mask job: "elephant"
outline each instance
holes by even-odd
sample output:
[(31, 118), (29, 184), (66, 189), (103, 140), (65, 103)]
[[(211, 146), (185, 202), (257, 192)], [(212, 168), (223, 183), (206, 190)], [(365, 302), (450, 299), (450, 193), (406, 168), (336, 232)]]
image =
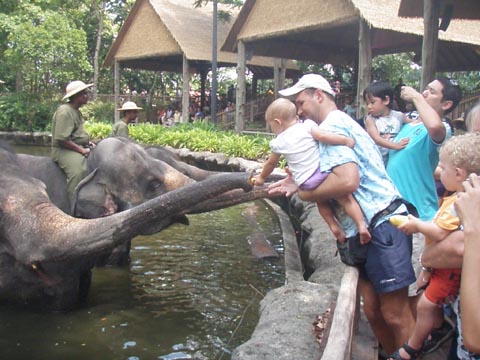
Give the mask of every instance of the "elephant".
[(116, 246), (130, 240), (147, 229), (158, 231), (171, 223), (169, 219), (190, 213), (208, 211), (250, 200), (269, 196), (266, 187), (253, 187), (250, 173), (224, 173), (212, 175), (201, 181), (188, 181), (189, 177), (169, 179), (171, 168), (167, 167), (163, 182), (156, 185), (165, 193), (146, 198), (135, 206), (135, 196), (131, 193), (131, 202), (125, 202), (125, 208), (108, 216), (91, 219), (73, 217), (54, 204), (49, 197), (46, 184), (39, 179), (28, 174), (25, 170), (26, 159), (0, 145), (0, 249), (0, 300), (54, 310), (69, 310), (85, 298), (90, 287), (91, 269), (100, 255), (108, 253)]
[[(66, 213), (79, 218), (97, 218), (107, 216), (133, 207), (166, 192), (188, 185), (197, 180), (203, 180), (216, 173), (209, 171), (203, 170), (179, 161), (178, 157), (172, 152), (160, 147), (150, 147), (150, 154), (141, 146), (124, 138), (107, 138), (99, 142), (96, 148), (92, 151), (87, 160), (89, 174), (76, 188), (73, 204), (70, 203), (66, 187), (66, 178), (64, 173), (50, 157), (43, 157), (18, 154), (18, 160), (21, 167), (30, 175), (40, 180), (46, 184), (48, 194), (53, 203)], [(126, 265), (129, 260), (130, 242), (128, 241), (116, 247), (110, 256), (105, 255), (97, 260), (99, 265)], [(167, 222), (171, 223), (178, 222), (188, 224), (188, 219), (184, 215), (165, 218), (162, 222), (143, 229), (143, 236), (157, 232), (159, 228), (164, 228)]]

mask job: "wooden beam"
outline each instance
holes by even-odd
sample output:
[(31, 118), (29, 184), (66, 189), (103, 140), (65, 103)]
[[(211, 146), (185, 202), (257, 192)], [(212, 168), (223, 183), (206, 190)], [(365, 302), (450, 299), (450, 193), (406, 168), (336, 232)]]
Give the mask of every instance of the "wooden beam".
[(236, 105), (235, 128), (235, 132), (239, 133), (244, 130), (245, 124), (245, 118), (246, 96), (246, 56), (245, 45), (243, 41), (239, 41), (237, 47), (238, 45), (237, 64), (237, 76), (236, 99)]
[(359, 54), (358, 71), (357, 94), (357, 118), (365, 116), (367, 112), (365, 104), (363, 100), (363, 91), (371, 83), (371, 63), (372, 59), (371, 38), (371, 30), (364, 19), (360, 19), (359, 28)]
[(327, 342), (321, 360), (345, 360), (352, 359), (352, 340), (356, 323), (358, 308), (357, 306), (359, 294), (358, 289), (358, 268), (347, 266), (341, 281), (340, 287), (337, 298), (337, 303), (334, 310), (332, 322)]
[(182, 76), (183, 80), (182, 95), (182, 115), (181, 122), (185, 123), (189, 121), (189, 98), (190, 100), (189, 91), (190, 88), (189, 83), (190, 79), (189, 68), (189, 62), (184, 53), (183, 58), (183, 72)]
[(422, 66), (421, 89), (425, 89), (428, 84), (434, 79), (436, 70), (437, 57), (439, 16), (440, 8), (436, 0), (424, 0), (424, 33), (422, 49)]
[(354, 59), (357, 51), (356, 47), (342, 47), (316, 43), (301, 43), (298, 41), (291, 40), (280, 38), (282, 39), (271, 39), (259, 41), (252, 43), (248, 43), (249, 49), (253, 50), (255, 55), (292, 59), (304, 61), (317, 62), (332, 63), (340, 65), (352, 65)]

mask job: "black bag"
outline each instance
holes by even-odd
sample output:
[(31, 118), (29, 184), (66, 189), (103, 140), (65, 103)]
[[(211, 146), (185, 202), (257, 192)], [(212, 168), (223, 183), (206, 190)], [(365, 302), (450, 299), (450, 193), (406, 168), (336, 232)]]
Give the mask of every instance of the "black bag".
[(369, 243), (364, 245), (360, 244), (360, 237), (358, 233), (357, 235), (346, 239), (343, 243), (337, 241), (337, 252), (340, 256), (342, 262), (347, 265), (352, 266), (358, 266), (362, 265), (366, 262)]
[[(339, 254), (342, 262), (347, 265), (352, 266), (360, 266), (366, 263), (369, 242), (363, 246), (360, 242), (360, 237), (358, 233), (356, 236), (348, 238), (344, 243), (337, 241), (337, 254)], [(387, 215), (392, 213), (396, 210), (403, 204), (407, 207), (409, 213), (418, 217), (418, 213), (413, 205), (404, 199), (400, 198), (396, 199), (388, 206), (374, 215), (371, 220), (369, 228), (371, 234), (379, 219)]]

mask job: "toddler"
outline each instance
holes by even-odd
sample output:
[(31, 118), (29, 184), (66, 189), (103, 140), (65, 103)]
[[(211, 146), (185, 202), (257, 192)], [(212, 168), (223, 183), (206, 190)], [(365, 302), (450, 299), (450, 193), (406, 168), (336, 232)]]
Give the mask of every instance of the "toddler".
[(389, 149), (400, 150), (404, 148), (409, 142), (409, 138), (402, 139), (395, 143), (393, 140), (400, 130), (404, 123), (410, 122), (402, 112), (392, 110), (393, 104), (393, 99), (394, 91), (388, 83), (384, 82), (374, 82), (364, 90), (363, 95), (364, 100), (367, 104), (368, 114), (365, 120), (365, 127), (368, 133), (380, 150), (385, 166), (388, 160), (388, 153)]
[[(269, 143), (272, 151), (260, 175), (255, 177), (255, 185), (263, 185), (266, 178), (270, 175), (277, 165), (281, 155), (285, 157), (294, 181), (303, 190), (312, 190), (321, 185), (329, 174), (321, 172), (319, 168), (320, 160), (318, 141), (332, 145), (345, 145), (353, 148), (355, 141), (351, 138), (323, 131), (311, 120), (299, 121), (296, 115), (296, 107), (292, 102), (286, 99), (281, 98), (276, 100), (268, 107), (265, 117), (272, 131), (277, 137)], [(345, 210), (355, 223), (358, 229), (361, 243), (366, 245), (370, 240), (370, 234), (365, 223), (362, 211), (351, 193), (347, 196), (335, 199)], [(335, 237), (340, 241), (345, 240), (345, 234), (334, 216), (333, 211), (327, 202), (317, 201), (317, 205), (320, 213), (330, 228)]]
[[(459, 229), (460, 222), (454, 208), (454, 203), (457, 197), (456, 192), (464, 190), (462, 184), (470, 173), (480, 174), (480, 135), (471, 133), (450, 138), (440, 149), (440, 159), (438, 167), (440, 171), (440, 180), (447, 190), (453, 192), (452, 195), (444, 197), (443, 201), (432, 222), (425, 222), (410, 215), (405, 223), (401, 224), (398, 228), (408, 234), (419, 232), (425, 235), (426, 247), (430, 244), (444, 240), (451, 232)], [(418, 289), (427, 287), (417, 305), (417, 317), (414, 332), (405, 344), (391, 356), (391, 359), (414, 359), (419, 355), (424, 341), (434, 329), (440, 327), (443, 321), (442, 304), (447, 300), (457, 296), (459, 292), (461, 269), (437, 269), (423, 268), (417, 280)]]

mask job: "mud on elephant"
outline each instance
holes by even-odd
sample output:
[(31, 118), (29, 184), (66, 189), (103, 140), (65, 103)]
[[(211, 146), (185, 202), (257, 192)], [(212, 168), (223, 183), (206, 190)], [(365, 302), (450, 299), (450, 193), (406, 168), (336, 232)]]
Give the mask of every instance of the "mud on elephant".
[(50, 201), (44, 183), (28, 175), (20, 165), (20, 157), (2, 147), (0, 151), (0, 166), (3, 170), (0, 174), (0, 299), (53, 309), (69, 309), (85, 297), (89, 289), (90, 271), (97, 257), (108, 252), (117, 245), (125, 242), (142, 233), (142, 229), (149, 228), (154, 224), (166, 224), (165, 219), (193, 212), (206, 211), (253, 199), (267, 196), (265, 189), (252, 189), (250, 182), (250, 175), (246, 173), (232, 173), (213, 175), (202, 181), (196, 182), (184, 182), (182, 187), (167, 192), (121, 212), (105, 217), (94, 219), (82, 219), (73, 217), (62, 211)]

